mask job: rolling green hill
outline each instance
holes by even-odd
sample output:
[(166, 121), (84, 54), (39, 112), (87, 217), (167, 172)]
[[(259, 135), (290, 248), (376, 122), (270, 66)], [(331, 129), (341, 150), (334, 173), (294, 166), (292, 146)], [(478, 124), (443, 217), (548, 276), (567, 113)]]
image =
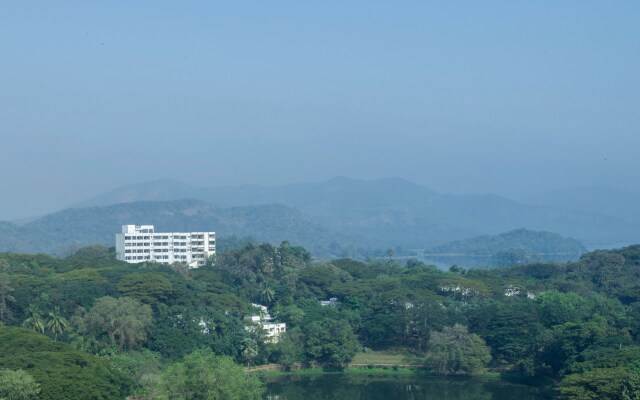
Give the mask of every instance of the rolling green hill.
[(467, 267), (482, 266), (501, 266), (522, 264), (538, 261), (571, 261), (576, 260), (588, 250), (576, 239), (567, 238), (555, 233), (530, 231), (524, 228), (497, 235), (485, 235), (449, 243), (431, 248), (427, 253), (429, 258), (439, 259), (450, 264), (457, 264)]
[(118, 204), (104, 207), (95, 207), (68, 209), (45, 216), (22, 226), (6, 223), (0, 223), (0, 251), (9, 251), (34, 253), (39, 252), (62, 254), (68, 254), (80, 247), (93, 244), (115, 245), (114, 235), (121, 230), (122, 224), (154, 224), (158, 231), (217, 231), (220, 237), (251, 237), (259, 241), (278, 243), (291, 237), (295, 243), (306, 246), (316, 254), (328, 254), (337, 241), (345, 245), (351, 242), (339, 234), (331, 231), (297, 211), (282, 205), (273, 204), (269, 205), (221, 208), (196, 200), (181, 200), (168, 202), (142, 202)]

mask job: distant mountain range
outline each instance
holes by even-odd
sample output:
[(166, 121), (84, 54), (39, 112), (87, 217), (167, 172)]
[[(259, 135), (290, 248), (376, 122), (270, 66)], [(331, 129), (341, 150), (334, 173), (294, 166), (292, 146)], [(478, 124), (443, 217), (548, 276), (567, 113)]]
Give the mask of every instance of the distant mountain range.
[(210, 188), (198, 188), (173, 180), (162, 180), (127, 186), (97, 196), (60, 212), (37, 218), (19, 226), (8, 223), (0, 223), (0, 250), (27, 251), (51, 251), (71, 244), (113, 243), (113, 234), (119, 230), (121, 224), (153, 224), (163, 230), (216, 230), (220, 238), (232, 236), (252, 236), (257, 240), (277, 243), (286, 239), (309, 248), (317, 254), (338, 256), (390, 248), (427, 249), (450, 242), (481, 235), (494, 235), (520, 228), (552, 232), (578, 239), (589, 247), (608, 247), (613, 245), (640, 242), (640, 225), (634, 219), (569, 208), (525, 204), (494, 195), (456, 195), (442, 194), (405, 180), (396, 178), (367, 181), (344, 178), (336, 178), (325, 182), (287, 185), (276, 187), (252, 185)]
[(123, 224), (154, 224), (158, 231), (206, 231), (215, 230), (223, 236), (252, 237), (255, 241), (279, 243), (283, 240), (294, 238), (297, 245), (302, 245), (319, 254), (328, 254), (331, 243), (340, 242), (346, 245), (351, 243), (349, 239), (314, 222), (298, 211), (282, 205), (271, 205), (219, 208), (198, 200), (180, 200), (167, 202), (142, 202), (126, 203), (100, 207), (73, 208), (54, 213), (20, 226), (8, 223), (0, 223), (0, 250), (16, 252), (40, 252), (61, 254), (83, 246), (94, 244), (104, 244), (112, 247), (115, 243), (115, 233), (120, 232)]
[[(640, 240), (639, 224), (633, 218), (569, 208), (570, 194), (563, 196), (566, 201), (556, 205), (536, 204), (533, 198), (526, 204), (495, 195), (455, 195), (441, 194), (406, 180), (395, 178), (366, 181), (339, 177), (325, 182), (287, 185), (276, 187), (248, 185), (230, 187), (198, 188), (174, 180), (162, 180), (123, 187), (95, 197), (75, 206), (101, 206), (136, 201), (168, 201), (189, 198), (198, 199), (219, 207), (248, 206), (279, 203), (298, 210), (314, 221), (334, 231), (356, 236), (387, 246), (401, 245), (410, 248), (426, 248), (451, 241), (483, 234), (497, 234), (520, 228), (554, 232), (579, 239), (590, 247), (636, 242)], [(582, 209), (585, 202), (576, 196), (575, 201)], [(554, 202), (547, 195), (548, 203)]]

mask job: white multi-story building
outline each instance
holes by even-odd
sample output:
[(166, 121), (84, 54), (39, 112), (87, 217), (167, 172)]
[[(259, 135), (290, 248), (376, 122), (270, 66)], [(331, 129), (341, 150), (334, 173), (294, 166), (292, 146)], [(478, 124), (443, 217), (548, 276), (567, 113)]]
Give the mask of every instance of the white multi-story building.
[(204, 265), (209, 257), (215, 254), (215, 232), (176, 232), (166, 233), (154, 232), (154, 225), (122, 225), (122, 233), (116, 234), (116, 251), (117, 259), (132, 263), (151, 261), (168, 264), (172, 264), (176, 262), (187, 264), (190, 268), (196, 268)]
[(281, 335), (283, 335), (286, 331), (286, 323), (282, 323), (272, 322), (273, 318), (268, 313), (267, 307), (259, 304), (252, 304), (252, 308), (261, 310), (258, 315), (251, 315), (246, 317), (246, 320), (252, 323), (244, 328), (250, 332), (254, 331), (256, 324), (263, 330), (264, 336), (264, 341), (267, 343), (278, 343)]

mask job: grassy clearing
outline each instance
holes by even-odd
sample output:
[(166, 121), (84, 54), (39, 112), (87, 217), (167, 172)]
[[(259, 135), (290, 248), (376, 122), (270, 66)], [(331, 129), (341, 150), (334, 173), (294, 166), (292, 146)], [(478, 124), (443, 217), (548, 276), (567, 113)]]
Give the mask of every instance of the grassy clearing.
[(258, 374), (265, 377), (272, 377), (298, 375), (304, 376), (337, 373), (341, 373), (363, 375), (406, 375), (418, 373), (425, 373), (425, 370), (421, 368), (425, 360), (399, 352), (387, 351), (369, 351), (357, 353), (351, 362), (350, 367), (340, 372), (326, 371), (320, 368), (313, 368), (297, 369), (289, 371), (266, 369), (251, 371), (252, 374)]
[(414, 368), (392, 367), (352, 367), (346, 369), (343, 371), (326, 371), (320, 368), (313, 368), (290, 371), (256, 371), (250, 373), (265, 377), (296, 376), (311, 376), (327, 374), (342, 374), (365, 375), (409, 375), (418, 373), (420, 371)]
[(365, 367), (353, 367), (349, 368), (345, 371), (347, 374), (362, 375), (411, 375), (416, 374), (419, 370), (414, 368), (394, 367), (375, 367), (371, 368)]
[(284, 376), (299, 375), (303, 376), (316, 375), (320, 375), (329, 373), (320, 368), (308, 368), (306, 369), (302, 369), (290, 371), (286, 371), (282, 370), (278, 371), (276, 370), (260, 371), (250, 372), (253, 374), (257, 374), (261, 376), (268, 377), (275, 377)]
[(501, 374), (499, 372), (491, 371), (483, 371), (475, 376), (475, 377), (489, 379), (499, 379), (501, 378)]
[(371, 351), (357, 353), (354, 358), (351, 362), (353, 364), (385, 364), (389, 365), (398, 364), (403, 364), (408, 363), (408, 359), (404, 354), (400, 353), (389, 352), (381, 351), (373, 351), (369, 350)]

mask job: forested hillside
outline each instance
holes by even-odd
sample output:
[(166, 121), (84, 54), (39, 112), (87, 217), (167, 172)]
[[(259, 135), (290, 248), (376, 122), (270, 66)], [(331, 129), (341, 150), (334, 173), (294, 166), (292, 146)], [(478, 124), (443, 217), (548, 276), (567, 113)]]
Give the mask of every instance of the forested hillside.
[(365, 239), (369, 242), (385, 243), (385, 247), (401, 246), (405, 248), (423, 249), (478, 235), (494, 235), (520, 228), (541, 231), (549, 231), (576, 238), (591, 247), (624, 243), (639, 242), (636, 213), (603, 214), (584, 209), (580, 198), (573, 198), (577, 207), (572, 209), (569, 195), (564, 202), (530, 205), (494, 195), (453, 195), (441, 193), (403, 179), (392, 178), (369, 181), (339, 177), (324, 182), (296, 184), (273, 187), (250, 185), (222, 187), (194, 187), (177, 181), (163, 180), (127, 186), (97, 196), (73, 207), (100, 206), (137, 201), (163, 201), (195, 198), (219, 207), (248, 206), (278, 203), (295, 209), (332, 231)]
[(539, 232), (522, 229), (518, 229), (498, 235), (485, 235), (437, 246), (426, 251), (428, 259), (437, 260), (448, 265), (462, 265), (466, 267), (507, 266), (545, 261), (575, 261), (588, 250), (578, 241), (572, 238), (565, 238), (558, 234), (549, 232)]
[[(113, 251), (101, 246), (86, 247), (64, 260), (44, 255), (0, 254), (0, 321), (8, 327), (0, 328), (0, 336), (13, 344), (0, 347), (0, 371), (26, 371), (44, 389), (59, 393), (78, 368), (109, 368), (97, 378), (113, 393), (136, 393), (143, 398), (182, 390), (182, 372), (208, 363), (231, 371), (238, 364), (251, 365), (276, 362), (288, 367), (300, 363), (342, 370), (362, 348), (403, 350), (433, 374), (474, 375), (488, 368), (536, 379), (543, 378), (558, 382), (558, 396), (570, 399), (600, 398), (627, 399), (640, 394), (640, 246), (585, 254), (578, 262), (563, 264), (538, 264), (492, 269), (454, 269), (447, 273), (414, 260), (402, 265), (392, 260), (364, 263), (344, 258), (327, 263), (314, 262), (306, 249), (284, 242), (280, 246), (250, 245), (222, 253), (208, 266), (194, 270), (150, 263), (128, 264), (114, 260)], [(276, 319), (287, 323), (287, 335), (277, 344), (265, 344), (260, 330), (245, 330), (243, 317), (251, 312), (250, 302), (265, 304)], [(51, 379), (39, 362), (25, 363), (24, 351), (40, 353), (59, 352), (62, 362), (57, 372), (64, 379)], [(250, 398), (260, 398), (260, 383), (241, 373), (230, 378), (239, 386), (251, 388)], [(337, 306), (321, 306), (319, 301), (337, 297)], [(32, 330), (35, 334), (20, 334), (16, 327)]]
[(115, 234), (121, 231), (121, 226), (127, 224), (154, 224), (157, 231), (217, 231), (223, 245), (228, 242), (224, 239), (252, 237), (254, 241), (277, 243), (292, 237), (319, 256), (340, 253), (342, 246), (358, 251), (354, 244), (358, 239), (347, 238), (340, 234), (329, 230), (298, 211), (282, 205), (273, 204), (269, 205), (223, 208), (215, 207), (201, 201), (193, 200), (181, 200), (168, 202), (143, 202), (120, 204), (104, 207), (80, 208), (68, 209), (42, 217), (21, 226), (0, 222), (0, 251), (24, 252), (33, 253), (41, 252), (66, 256), (81, 247), (93, 244), (101, 244), (112, 247), (115, 243)]

